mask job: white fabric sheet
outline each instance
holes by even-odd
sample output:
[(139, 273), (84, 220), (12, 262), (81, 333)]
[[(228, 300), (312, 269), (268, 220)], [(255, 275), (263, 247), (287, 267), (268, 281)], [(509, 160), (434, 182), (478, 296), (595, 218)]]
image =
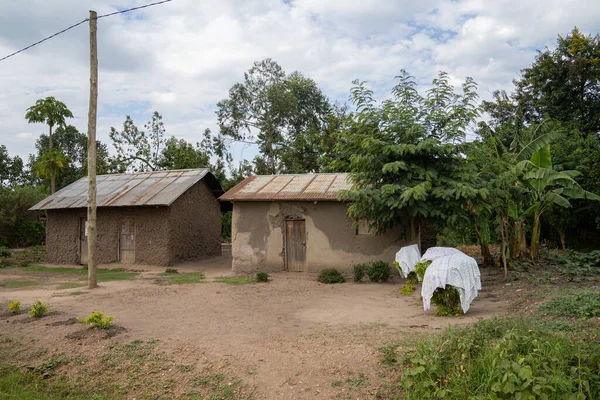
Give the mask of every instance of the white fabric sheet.
[(415, 270), (415, 265), (419, 262), (420, 256), (419, 245), (416, 244), (412, 245), (403, 247), (396, 253), (395, 260), (399, 265), (399, 272), (402, 277), (406, 279), (409, 273)]
[[(437, 288), (444, 288), (449, 284), (456, 288), (460, 294), (461, 306), (464, 313), (467, 312), (472, 302), (478, 295), (478, 291), (482, 288), (481, 284), (480, 273), (477, 263), (474, 259), (455, 249), (451, 249), (455, 252), (448, 252), (446, 256), (439, 256), (444, 252), (435, 250), (429, 257), (433, 257), (432, 263), (427, 269), (423, 280), (421, 293), (423, 300), (424, 310), (426, 311), (430, 308), (432, 295)], [(429, 249), (420, 261), (428, 260), (426, 258)]]
[(428, 248), (421, 258), (420, 262), (427, 261), (433, 261), (437, 259), (437, 258), (449, 256), (456, 254), (465, 254), (460, 251), (454, 248), (446, 247), (432, 247)]

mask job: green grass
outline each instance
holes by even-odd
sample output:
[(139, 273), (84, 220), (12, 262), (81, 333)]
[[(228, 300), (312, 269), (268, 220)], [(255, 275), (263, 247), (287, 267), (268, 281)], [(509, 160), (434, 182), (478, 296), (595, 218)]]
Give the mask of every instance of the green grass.
[(206, 282), (204, 279), (204, 274), (201, 272), (194, 272), (190, 273), (170, 274), (168, 280), (170, 284), (188, 284), (201, 283)]
[(551, 300), (546, 302), (537, 309), (545, 315), (550, 315), (566, 317), (589, 318), (600, 316), (600, 292), (595, 288), (582, 290), (578, 292), (567, 294), (556, 297)]
[(13, 281), (8, 281), (0, 282), (0, 287), (9, 288), (15, 288), (30, 287), (39, 285), (39, 282), (35, 281), (29, 281), (11, 280)]
[(70, 293), (71, 296), (76, 296), (86, 294), (89, 292), (79, 291), (75, 291)]
[[(125, 269), (97, 269), (97, 282), (103, 282), (125, 280), (134, 280), (140, 273), (126, 271)], [(20, 269), (20, 271), (31, 272), (39, 272), (61, 274), (78, 275), (87, 276), (88, 272), (87, 269), (79, 268), (44, 267), (40, 265), (33, 265)]]
[(220, 277), (215, 279), (215, 282), (220, 283), (222, 283), (234, 285), (241, 285), (246, 284), (253, 283), (256, 281), (252, 278), (244, 277)]
[(57, 290), (69, 289), (82, 287), (86, 286), (86, 283), (82, 282), (63, 282), (58, 285)]

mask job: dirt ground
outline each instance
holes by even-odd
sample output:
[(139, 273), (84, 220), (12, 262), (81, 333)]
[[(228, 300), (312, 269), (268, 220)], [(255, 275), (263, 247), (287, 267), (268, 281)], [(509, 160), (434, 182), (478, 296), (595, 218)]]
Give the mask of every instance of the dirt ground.
[[(409, 296), (399, 295), (402, 280), (397, 277), (389, 284), (353, 283), (326, 285), (316, 282), (315, 275), (285, 272), (271, 274), (271, 282), (234, 285), (212, 282), (215, 277), (232, 276), (229, 257), (176, 266), (179, 272), (203, 271), (209, 283), (166, 285), (159, 278), (164, 269), (146, 266), (126, 266), (141, 273), (135, 280), (106, 282), (91, 291), (86, 288), (56, 289), (60, 283), (73, 282), (82, 277), (41, 272), (25, 272), (15, 268), (0, 269), (0, 281), (15, 280), (38, 281), (38, 286), (18, 288), (0, 288), (0, 337), (34, 340), (52, 352), (99, 354), (108, 343), (124, 343), (136, 340), (158, 340), (158, 347), (175, 359), (177, 364), (195, 364), (218, 363), (251, 388), (253, 399), (371, 398), (368, 391), (353, 393), (349, 386), (335, 384), (357, 374), (376, 385), (380, 355), (377, 348), (407, 337), (444, 328), (451, 324), (466, 324), (506, 313), (512, 301), (510, 292), (522, 290), (503, 282), (500, 271), (482, 270), (483, 289), (466, 316), (456, 318), (438, 317), (432, 311), (424, 312), (418, 291)], [(112, 337), (86, 333), (87, 328), (73, 319), (88, 316), (95, 309), (116, 317), (113, 323), (119, 327)], [(6, 304), (16, 298), (27, 308), (37, 299), (48, 303), (52, 312), (37, 321), (24, 314), (13, 316), (6, 312)], [(70, 295), (75, 291), (88, 292), (80, 295)], [(121, 264), (107, 268), (123, 268)]]

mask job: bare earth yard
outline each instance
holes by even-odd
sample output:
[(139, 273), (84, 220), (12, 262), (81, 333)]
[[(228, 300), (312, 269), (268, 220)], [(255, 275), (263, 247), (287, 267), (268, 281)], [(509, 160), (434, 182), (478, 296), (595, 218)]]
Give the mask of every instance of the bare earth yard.
[[(74, 378), (94, 373), (103, 374), (107, 382), (118, 387), (119, 394), (125, 398), (199, 398), (203, 394), (219, 392), (223, 398), (286, 399), (375, 398), (385, 390), (385, 377), (380, 373), (378, 348), (421, 333), (443, 328), (451, 324), (464, 324), (506, 313), (519, 290), (516, 285), (505, 284), (499, 271), (482, 270), (483, 290), (466, 316), (458, 318), (437, 317), (430, 311), (424, 314), (418, 291), (409, 296), (399, 295), (400, 280), (390, 284), (354, 283), (327, 285), (317, 283), (314, 275), (288, 272), (272, 274), (270, 283), (231, 284), (214, 282), (217, 277), (231, 276), (226, 256), (216, 259), (176, 267), (180, 276), (187, 272), (203, 271), (206, 276), (204, 282), (191, 284), (172, 284), (162, 268), (130, 266), (126, 269), (140, 273), (134, 279), (103, 282), (94, 290), (75, 286), (84, 284), (85, 275), (29, 270), (17, 267), (0, 269), (0, 333), (2, 356), (13, 358), (16, 365), (37, 365), (51, 357), (64, 360), (52, 373), (70, 375)], [(40, 319), (29, 318), (25, 311), (15, 316), (6, 312), (6, 304), (18, 298), (24, 311), (37, 299), (47, 302), (52, 312)], [(115, 316), (114, 327), (105, 332), (89, 328), (73, 319), (88, 316), (94, 309)], [(130, 350), (139, 351), (140, 360), (134, 372), (148, 375), (148, 385), (139, 387), (123, 373), (111, 375), (109, 370), (133, 365), (136, 357), (118, 358)]]

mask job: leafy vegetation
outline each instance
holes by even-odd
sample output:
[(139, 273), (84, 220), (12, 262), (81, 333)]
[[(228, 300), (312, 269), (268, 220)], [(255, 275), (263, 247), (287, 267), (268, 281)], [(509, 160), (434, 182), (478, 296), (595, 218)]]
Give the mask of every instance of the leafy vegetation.
[(19, 314), (20, 312), (20, 302), (17, 300), (13, 300), (15, 301), (10, 302), (8, 306), (8, 310), (15, 314)]
[(79, 322), (84, 323), (92, 327), (96, 327), (102, 329), (108, 329), (111, 323), (115, 316), (108, 316), (101, 312), (102, 311), (95, 310), (87, 317), (83, 319), (78, 319)]
[(177, 274), (179, 270), (171, 268), (167, 268), (165, 271), (166, 274)]
[[(104, 282), (124, 280), (134, 280), (140, 273), (130, 271), (120, 268), (114, 269), (97, 269), (98, 274), (97, 279), (98, 282)], [(46, 267), (38, 265), (30, 265), (30, 266), (22, 268), (21, 271), (28, 272), (40, 272), (73, 275), (82, 275), (87, 276), (87, 270), (83, 268), (57, 267)]]
[(317, 279), (319, 282), (327, 284), (344, 283), (345, 279), (341, 273), (335, 269), (331, 268), (329, 269), (325, 269), (320, 272)]
[(362, 281), (369, 267), (370, 266), (366, 263), (361, 263), (363, 264), (357, 264), (353, 266), (353, 281), (357, 283)]
[(193, 272), (191, 273), (170, 274), (168, 280), (170, 284), (188, 284), (201, 283), (206, 282), (204, 274), (201, 272)]
[(416, 287), (416, 283), (412, 280), (407, 280), (404, 286), (400, 289), (399, 293), (405, 295), (409, 295), (413, 293), (415, 291)]
[(264, 272), (260, 272), (256, 274), (255, 278), (256, 282), (269, 282), (270, 277), (269, 277), (268, 273)]
[(437, 288), (434, 292), (432, 296), (431, 302), (436, 305), (436, 314), (440, 316), (458, 316), (463, 315), (460, 299), (460, 295), (457, 289), (450, 285), (446, 285), (446, 288)]
[(36, 286), (39, 284), (37, 281), (33, 281), (13, 280), (6, 280), (8, 281), (4, 281), (0, 282), (0, 287), (11, 288), (18, 288)]
[(47, 303), (41, 302), (40, 300), (36, 300), (32, 306), (29, 312), (30, 317), (37, 318), (39, 318), (46, 314), (49, 310)]
[(393, 366), (403, 364), (404, 368), (400, 384), (404, 389), (405, 399), (477, 398), (597, 398), (600, 394), (600, 380), (598, 358), (600, 354), (600, 346), (597, 342), (584, 340), (584, 331), (571, 335), (554, 331), (537, 320), (518, 318), (498, 318), (479, 322), (472, 326), (464, 328), (450, 328), (441, 335), (419, 340), (414, 351), (405, 355), (402, 361), (395, 362), (394, 355), (387, 351), (383, 352), (385, 364)]
[(387, 282), (391, 275), (391, 271), (390, 264), (384, 261), (375, 261), (370, 263), (368, 268), (366, 272), (371, 282)]
[(568, 317), (587, 318), (600, 317), (600, 288), (582, 290), (570, 295), (561, 295), (554, 298), (543, 304), (539, 307), (539, 311), (547, 315), (552, 315), (557, 316)]

